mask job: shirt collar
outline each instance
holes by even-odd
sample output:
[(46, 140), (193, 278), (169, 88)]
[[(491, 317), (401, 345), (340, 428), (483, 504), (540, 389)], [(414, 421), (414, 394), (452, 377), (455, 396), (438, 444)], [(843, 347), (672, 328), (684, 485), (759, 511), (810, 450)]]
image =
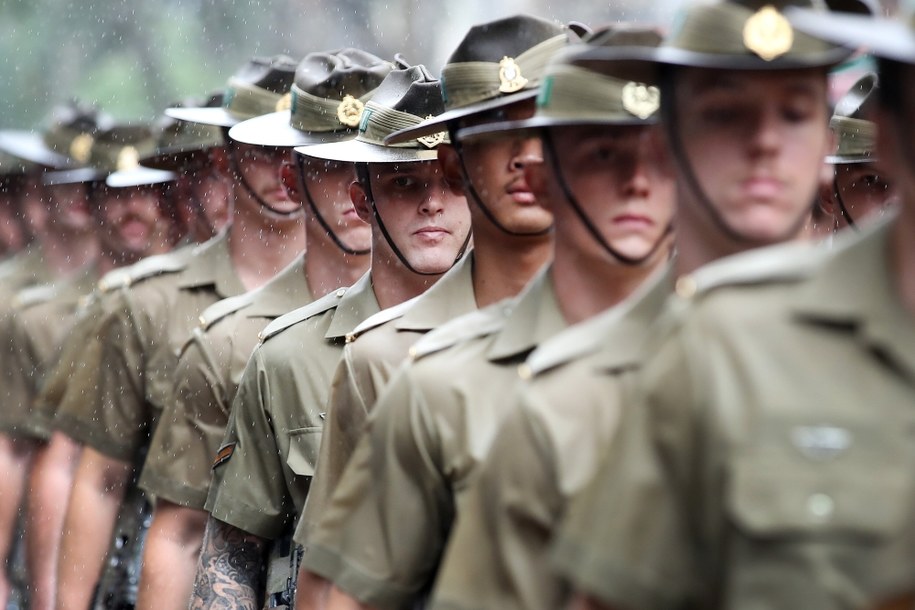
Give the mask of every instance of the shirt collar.
[(428, 331), (437, 328), (446, 322), (477, 309), (472, 277), (473, 253), (471, 252), (460, 260), (442, 277), (410, 306), (403, 316), (395, 322), (395, 327), (399, 330)]
[(363, 321), (380, 310), (379, 306), (372, 287), (371, 272), (367, 272), (349, 288), (341, 298), (336, 307), (329, 327), (325, 335), (326, 339), (343, 338), (350, 333)]
[(251, 306), (245, 311), (245, 315), (250, 318), (266, 317), (274, 318), (293, 310), (313, 300), (313, 296), (307, 282), (304, 264), (304, 254), (297, 256), (293, 262), (281, 271), (258, 291), (259, 293), (253, 300)]
[(187, 289), (208, 286), (214, 286), (218, 295), (224, 298), (246, 292), (232, 265), (228, 244), (228, 232), (225, 231), (198, 247), (182, 273), (178, 283), (179, 288)]

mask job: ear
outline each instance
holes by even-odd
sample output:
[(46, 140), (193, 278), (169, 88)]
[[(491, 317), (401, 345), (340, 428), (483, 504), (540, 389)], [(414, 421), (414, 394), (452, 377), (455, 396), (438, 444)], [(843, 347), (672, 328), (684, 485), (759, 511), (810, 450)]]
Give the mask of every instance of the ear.
[[(838, 208), (833, 187), (832, 172), (825, 179), (821, 177), (819, 188), (819, 198), (817, 204), (827, 215), (833, 217), (837, 216)], [(831, 166), (825, 164), (823, 165), (831, 169)]]
[(371, 225), (373, 220), (371, 207), (364, 189), (358, 181), (354, 181), (350, 184), (349, 191), (350, 197), (356, 212), (360, 219)]
[(227, 176), (231, 175), (230, 166), (227, 147), (221, 146), (210, 148), (208, 152), (210, 164), (219, 172), (224, 175)]
[(463, 181), (463, 173), (461, 170), (461, 161), (455, 148), (448, 144), (440, 144), (437, 149), (439, 164), (446, 183), (449, 189), (454, 196), (464, 196)]
[(299, 189), (299, 178), (297, 169), (291, 161), (287, 160), (280, 165), (280, 178), (287, 195), (291, 200), (300, 204), (304, 204), (304, 198)]

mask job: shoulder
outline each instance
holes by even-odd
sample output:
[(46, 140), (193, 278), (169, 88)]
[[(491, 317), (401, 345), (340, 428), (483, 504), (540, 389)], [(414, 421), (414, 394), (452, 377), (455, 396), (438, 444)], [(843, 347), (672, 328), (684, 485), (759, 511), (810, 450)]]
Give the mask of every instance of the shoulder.
[(42, 284), (21, 289), (16, 294), (12, 302), (14, 309), (19, 310), (27, 309), (47, 302), (53, 299), (57, 291), (56, 287), (52, 284)]
[(413, 361), (418, 361), (431, 355), (445, 350), (462, 343), (494, 334), (503, 328), (506, 320), (511, 312), (513, 300), (507, 300), (464, 315), (452, 320), (427, 334), (417, 341), (410, 350), (410, 356)]
[(119, 276), (122, 286), (129, 287), (155, 277), (177, 273), (184, 270), (188, 266), (188, 261), (194, 250), (182, 250), (146, 258), (123, 270), (123, 276)]
[(335, 309), (347, 292), (348, 288), (340, 288), (315, 301), (281, 316), (274, 320), (264, 328), (259, 337), (261, 343), (265, 342), (286, 330), (309, 319)]
[(350, 333), (346, 336), (346, 342), (351, 343), (361, 336), (370, 331), (400, 318), (413, 306), (419, 297), (414, 298), (389, 308), (383, 310), (371, 316), (361, 323)]
[(220, 300), (206, 308), (199, 316), (199, 328), (203, 330), (207, 330), (215, 323), (229, 316), (250, 306), (253, 301), (254, 295), (250, 292), (242, 294)]

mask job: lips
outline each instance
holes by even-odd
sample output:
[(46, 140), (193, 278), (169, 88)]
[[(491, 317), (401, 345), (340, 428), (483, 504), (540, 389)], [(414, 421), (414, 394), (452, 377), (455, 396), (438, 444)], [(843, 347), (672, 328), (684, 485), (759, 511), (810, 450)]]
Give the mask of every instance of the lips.
[(654, 226), (655, 222), (646, 216), (635, 214), (622, 214), (613, 218), (613, 223), (616, 225), (633, 227), (633, 228)]
[(516, 203), (528, 205), (536, 203), (536, 197), (527, 182), (523, 180), (513, 182), (506, 190), (506, 191)]
[(452, 233), (443, 227), (435, 226), (427, 226), (416, 230), (413, 234), (424, 238), (433, 239), (439, 239)]
[(783, 184), (778, 179), (762, 176), (749, 178), (741, 184), (743, 192), (747, 197), (758, 199), (771, 199), (779, 195), (783, 189)]

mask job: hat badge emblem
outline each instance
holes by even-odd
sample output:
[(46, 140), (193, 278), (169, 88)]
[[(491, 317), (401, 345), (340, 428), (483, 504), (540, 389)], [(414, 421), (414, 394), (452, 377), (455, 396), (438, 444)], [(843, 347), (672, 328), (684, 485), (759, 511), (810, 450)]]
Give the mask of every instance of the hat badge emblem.
[(767, 5), (758, 11), (745, 22), (743, 30), (743, 41), (746, 48), (755, 53), (765, 61), (770, 61), (784, 54), (790, 50), (794, 41), (794, 31), (789, 21), (776, 9), (771, 5)]
[(292, 98), (291, 93), (285, 93), (277, 102), (275, 106), (275, 111), (278, 112), (290, 110), (292, 105)]
[(90, 157), (94, 140), (93, 136), (87, 133), (81, 133), (74, 138), (70, 144), (69, 151), (71, 157), (80, 163), (87, 163)]
[[(432, 149), (444, 142), (446, 134), (444, 130), (416, 138), (418, 142), (430, 149)], [(431, 114), (425, 117), (425, 120), (435, 118)]]
[(350, 128), (354, 128), (359, 126), (364, 107), (363, 102), (350, 95), (346, 95), (337, 107), (337, 117), (340, 123)]
[(621, 96), (624, 109), (631, 114), (643, 120), (649, 117), (657, 111), (660, 105), (660, 90), (656, 87), (634, 82), (629, 82), (623, 87)]
[(132, 146), (125, 146), (119, 153), (117, 158), (116, 167), (118, 171), (127, 171), (135, 169), (139, 166), (139, 154), (136, 148)]
[(528, 81), (522, 74), (521, 68), (513, 58), (505, 56), (499, 63), (499, 74), (500, 84), (499, 91), (503, 93), (513, 93), (519, 91), (524, 88)]

